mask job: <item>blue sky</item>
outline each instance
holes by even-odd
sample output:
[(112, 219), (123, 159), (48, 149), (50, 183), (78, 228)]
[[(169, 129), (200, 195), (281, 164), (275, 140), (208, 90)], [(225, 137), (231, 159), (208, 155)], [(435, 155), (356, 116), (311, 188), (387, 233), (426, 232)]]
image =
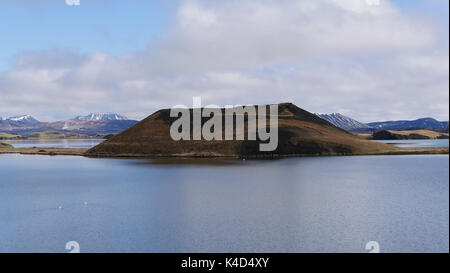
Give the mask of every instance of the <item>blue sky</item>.
[(137, 50), (143, 50), (154, 40), (163, 35), (171, 21), (173, 12), (177, 4), (177, 1), (107, 0), (81, 0), (79, 6), (69, 6), (62, 0), (34, 1), (2, 1), (2, 6), (0, 10), (0, 34), (3, 38), (0, 47), (0, 70), (8, 69), (13, 62), (15, 57), (25, 51), (36, 51), (63, 48), (82, 53), (101, 51), (114, 55), (118, 55)]
[(2, 2), (0, 13), (0, 116), (30, 114), (42, 120), (56, 120), (93, 112), (117, 112), (140, 120), (160, 108), (182, 103), (189, 105), (193, 96), (202, 96), (206, 103), (219, 104), (272, 103), (290, 101), (312, 112), (340, 112), (362, 121), (371, 121), (387, 119), (411, 119), (427, 116), (448, 120), (448, 77), (448, 0), (380, 0), (380, 6), (367, 5), (375, 0), (263, 0), (223, 1), (189, 0), (172, 1), (118, 0), (80, 0), (81, 6), (67, 6), (64, 0), (12, 0)]

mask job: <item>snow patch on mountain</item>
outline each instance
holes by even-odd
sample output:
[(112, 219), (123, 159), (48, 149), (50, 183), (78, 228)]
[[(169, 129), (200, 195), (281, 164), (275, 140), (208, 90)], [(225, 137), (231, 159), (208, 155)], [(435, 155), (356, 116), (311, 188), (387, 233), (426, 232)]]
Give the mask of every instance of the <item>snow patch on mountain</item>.
[(68, 122), (69, 121), (65, 121), (63, 126), (62, 129), (62, 130), (66, 130), (69, 129)]
[(17, 123), (35, 124), (40, 122), (32, 117), (33, 116), (27, 115), (20, 115), (22, 116), (17, 116), (5, 118), (3, 118), (0, 120), (7, 121)]
[(32, 119), (33, 118), (29, 115), (24, 115), (20, 116), (12, 117), (8, 118), (8, 120), (15, 121), (23, 121)]
[(349, 117), (343, 115), (339, 113), (334, 113), (330, 114), (316, 114), (316, 115), (325, 120), (342, 129), (349, 131), (365, 130), (369, 130), (373, 128), (372, 127), (365, 124)]
[(119, 115), (115, 113), (91, 113), (85, 116), (78, 116), (73, 119), (75, 120), (91, 121), (110, 120), (129, 120), (127, 117)]

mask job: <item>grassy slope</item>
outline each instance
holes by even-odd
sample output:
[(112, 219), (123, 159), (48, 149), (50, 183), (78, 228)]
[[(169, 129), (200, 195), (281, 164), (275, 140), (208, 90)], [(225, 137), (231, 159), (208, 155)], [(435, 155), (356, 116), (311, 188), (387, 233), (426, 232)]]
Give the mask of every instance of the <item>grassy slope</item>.
[(431, 139), (435, 139), (443, 135), (448, 137), (449, 134), (447, 133), (441, 133), (429, 130), (409, 130), (403, 131), (387, 130), (389, 133), (407, 136), (414, 134), (425, 136), (430, 138)]
[(21, 137), (20, 135), (7, 133), (3, 132), (0, 132), (0, 139), (20, 139)]

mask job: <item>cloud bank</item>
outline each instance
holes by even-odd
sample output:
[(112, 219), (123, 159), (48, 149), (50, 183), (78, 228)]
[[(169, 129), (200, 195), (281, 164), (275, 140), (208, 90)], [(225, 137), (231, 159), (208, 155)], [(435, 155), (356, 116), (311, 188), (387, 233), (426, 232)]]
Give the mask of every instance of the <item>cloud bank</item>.
[(246, 1), (183, 1), (178, 8), (172, 27), (162, 38), (152, 44), (145, 50), (116, 57), (100, 52), (84, 54), (58, 49), (41, 52), (28, 52), (18, 56), (12, 68), (0, 73), (0, 115), (28, 113), (42, 119), (62, 119), (90, 112), (117, 112), (140, 120), (159, 108), (182, 104), (191, 105), (193, 96), (201, 96), (205, 104), (243, 104), (292, 102), (312, 112), (338, 112), (366, 122), (379, 120), (408, 119), (429, 116), (448, 121), (449, 56), (447, 47), (438, 43), (440, 30), (424, 17), (416, 18), (404, 13), (387, 0), (373, 1), (358, 0)]

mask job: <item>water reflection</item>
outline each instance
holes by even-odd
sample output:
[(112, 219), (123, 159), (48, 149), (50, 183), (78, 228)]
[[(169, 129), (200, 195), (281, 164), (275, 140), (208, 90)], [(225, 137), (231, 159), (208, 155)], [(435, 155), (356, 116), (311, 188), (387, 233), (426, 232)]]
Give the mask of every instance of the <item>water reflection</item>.
[(364, 252), (367, 241), (378, 241), (383, 252), (449, 252), (449, 184), (448, 155), (368, 156), (340, 157), (289, 158), (278, 160), (249, 160), (175, 159), (105, 159), (63, 156), (11, 155), (0, 155), (0, 252), (64, 252), (65, 242), (74, 240), (80, 243), (82, 251), (89, 252)]

